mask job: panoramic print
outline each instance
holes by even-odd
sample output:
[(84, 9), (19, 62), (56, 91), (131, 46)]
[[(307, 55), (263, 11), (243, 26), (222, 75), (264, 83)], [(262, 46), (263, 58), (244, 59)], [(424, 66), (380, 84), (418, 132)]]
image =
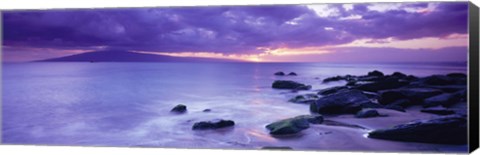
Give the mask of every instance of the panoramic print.
[(23, 10), (2, 11), (2, 130), (2, 144), (90, 146), (232, 149), (272, 149), (328, 151), (467, 152), (467, 93), (468, 2), (434, 2), (428, 3), (365, 3), (343, 4), (213, 6), (134, 8), (118, 8)]

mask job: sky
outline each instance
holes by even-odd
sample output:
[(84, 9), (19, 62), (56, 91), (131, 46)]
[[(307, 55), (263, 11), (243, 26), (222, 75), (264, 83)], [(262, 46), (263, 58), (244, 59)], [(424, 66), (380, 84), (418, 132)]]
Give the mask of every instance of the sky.
[(467, 32), (468, 2), (444, 2), (430, 3), (420, 2), (418, 3), (365, 3), (343, 4), (295, 5), (224, 6), (180, 7), (95, 9), (39, 10), (2, 11), (2, 54), (4, 62), (18, 62), (39, 60), (101, 50), (120, 49), (134, 52), (184, 57), (203, 57), (242, 60), (256, 62), (430, 62), (467, 61), (468, 32)]

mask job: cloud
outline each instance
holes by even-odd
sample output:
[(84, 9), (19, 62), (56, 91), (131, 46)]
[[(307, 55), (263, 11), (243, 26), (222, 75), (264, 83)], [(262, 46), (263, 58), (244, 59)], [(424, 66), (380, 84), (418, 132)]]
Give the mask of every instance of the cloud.
[[(452, 34), (467, 34), (467, 2), (449, 2), (447, 3), (382, 3), (383, 7), (375, 3), (367, 3), (346, 5), (340, 4), (331, 4), (311, 6), (294, 5), (251, 6), (175, 7), (123, 9), (97, 9), (51, 10), (9, 11), (3, 12), (3, 18), (4, 46), (17, 47), (50, 48), (69, 50), (79, 49), (118, 48), (129, 50), (160, 52), (210, 52), (228, 54), (255, 54), (262, 53), (267, 49), (290, 48), (298, 48), (341, 45), (364, 39), (380, 40), (390, 38), (396, 40), (405, 40), (428, 37), (446, 37)], [(319, 15), (322, 9), (331, 12), (326, 15)]]

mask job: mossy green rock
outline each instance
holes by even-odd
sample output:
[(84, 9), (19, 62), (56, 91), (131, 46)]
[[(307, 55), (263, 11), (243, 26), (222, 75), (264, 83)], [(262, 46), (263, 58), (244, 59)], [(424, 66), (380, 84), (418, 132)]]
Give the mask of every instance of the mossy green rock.
[(323, 122), (323, 117), (320, 115), (303, 115), (292, 118), (290, 118), (278, 121), (270, 124), (265, 127), (270, 130), (270, 134), (275, 135), (280, 135), (295, 134), (310, 127), (310, 124), (319, 124)]

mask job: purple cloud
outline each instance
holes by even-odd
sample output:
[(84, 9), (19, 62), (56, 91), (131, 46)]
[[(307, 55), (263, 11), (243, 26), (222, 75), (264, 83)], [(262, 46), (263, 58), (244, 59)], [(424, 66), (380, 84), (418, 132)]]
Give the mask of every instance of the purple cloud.
[[(121, 48), (121, 49), (166, 52), (214, 52), (231, 54), (236, 53), (248, 54), (263, 52), (259, 47), (274, 48), (284, 47), (297, 48), (313, 46), (335, 45), (348, 43), (358, 39), (382, 39), (391, 37), (402, 40), (426, 37), (443, 37), (454, 33), (467, 34), (467, 13), (468, 3), (464, 2), (439, 3), (435, 10), (428, 12), (409, 12), (404, 9), (390, 10), (383, 12), (368, 9), (369, 4), (354, 4), (353, 9), (347, 10), (340, 4), (330, 4), (329, 8), (337, 8), (339, 16), (320, 17), (310, 7), (299, 5), (250, 6), (181, 7), (121, 9), (98, 9), (7, 11), (3, 13), (4, 46), (67, 49), (94, 49), (98, 47)], [(427, 8), (429, 3), (406, 3), (401, 7), (420, 8)], [(362, 19), (341, 20), (351, 15), (360, 15)]]

